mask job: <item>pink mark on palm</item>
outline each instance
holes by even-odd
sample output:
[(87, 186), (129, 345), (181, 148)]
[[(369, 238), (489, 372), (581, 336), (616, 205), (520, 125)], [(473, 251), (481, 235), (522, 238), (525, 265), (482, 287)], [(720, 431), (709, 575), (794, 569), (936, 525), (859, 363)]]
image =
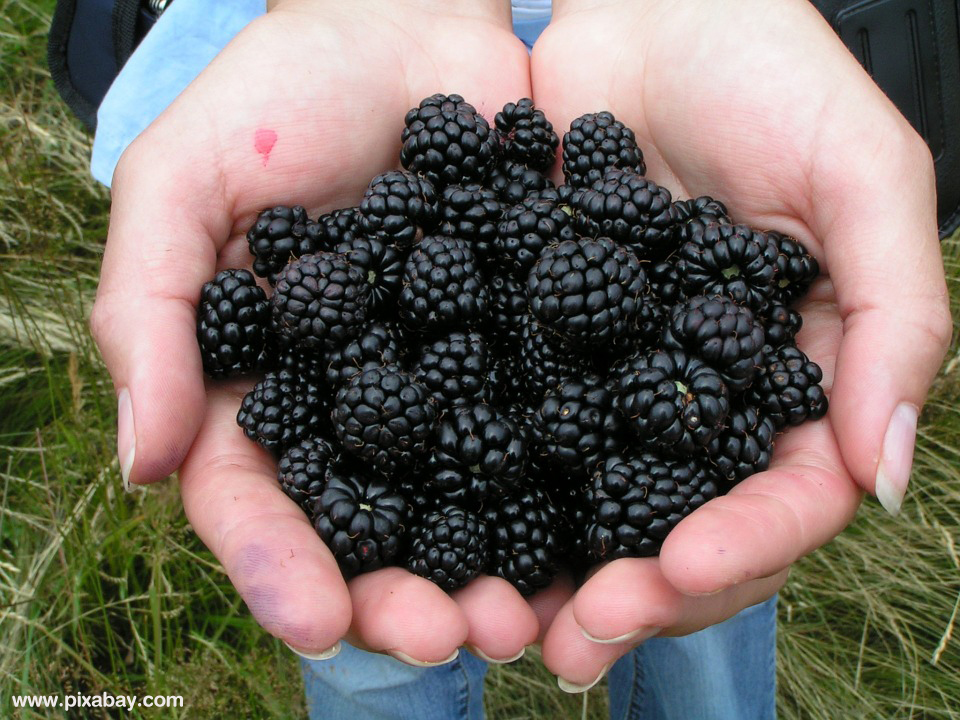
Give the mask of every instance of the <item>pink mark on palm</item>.
[(264, 167), (267, 165), (270, 154), (276, 143), (278, 135), (273, 129), (257, 129), (254, 135), (254, 147), (256, 151), (262, 158), (262, 163)]

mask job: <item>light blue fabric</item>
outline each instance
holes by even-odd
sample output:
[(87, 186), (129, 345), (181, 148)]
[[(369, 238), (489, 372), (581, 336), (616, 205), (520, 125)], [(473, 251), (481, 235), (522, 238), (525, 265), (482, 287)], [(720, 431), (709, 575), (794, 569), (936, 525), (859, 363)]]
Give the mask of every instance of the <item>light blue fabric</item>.
[[(653, 638), (622, 658), (612, 667), (609, 675), (610, 717), (614, 720), (773, 720), (775, 716), (775, 673), (776, 597), (719, 624), (682, 638)], [(328, 661), (301, 661), (310, 720), (479, 720), (483, 718), (482, 695), (486, 664), (462, 649), (456, 661), (436, 668), (415, 669), (391, 658), (361, 651), (344, 644), (340, 654)]]
[[(189, 84), (244, 26), (265, 11), (265, 0), (178, 0), (172, 2), (129, 59), (107, 93), (98, 111), (98, 120), (91, 161), (91, 171), (95, 179), (109, 187), (117, 162), (125, 149)], [(514, 0), (516, 33), (529, 49), (549, 22), (551, 5), (543, 0)]]

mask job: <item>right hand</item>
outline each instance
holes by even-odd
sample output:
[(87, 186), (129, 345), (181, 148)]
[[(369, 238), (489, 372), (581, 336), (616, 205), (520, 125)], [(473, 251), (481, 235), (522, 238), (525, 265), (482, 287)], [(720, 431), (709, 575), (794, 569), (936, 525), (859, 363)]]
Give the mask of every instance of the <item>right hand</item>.
[[(118, 445), (125, 484), (151, 483), (178, 469), (186, 515), (200, 538), (217, 556), (260, 625), (302, 652), (315, 653), (332, 648), (344, 635), (360, 646), (425, 662), (444, 661), (464, 642), (493, 658), (508, 658), (535, 639), (539, 627), (534, 611), (505, 581), (485, 577), (451, 598), (430, 583), (397, 568), (379, 571), (345, 583), (333, 558), (301, 511), (278, 489), (275, 461), (241, 434), (235, 420), (241, 397), (251, 382), (204, 383), (196, 334), (196, 309), (201, 285), (222, 268), (250, 266), (244, 233), (261, 209), (279, 204), (303, 204), (314, 214), (357, 204), (370, 177), (396, 166), (404, 113), (434, 92), (460, 93), (489, 117), (506, 102), (530, 95), (527, 52), (511, 32), (509, 14), (504, 3), (338, 2), (291, 0), (250, 24), (123, 154), (114, 177), (111, 222), (91, 326), (120, 398)], [(267, 157), (255, 146), (258, 135), (277, 138)]]

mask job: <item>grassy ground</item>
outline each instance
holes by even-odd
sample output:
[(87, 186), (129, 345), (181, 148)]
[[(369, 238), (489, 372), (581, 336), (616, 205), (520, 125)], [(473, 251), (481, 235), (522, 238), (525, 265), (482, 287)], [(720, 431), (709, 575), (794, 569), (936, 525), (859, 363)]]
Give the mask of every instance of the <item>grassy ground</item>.
[[(0, 315), (0, 716), (11, 717), (11, 694), (89, 692), (183, 695), (187, 708), (163, 717), (217, 717), (232, 714), (269, 718), (299, 717), (305, 714), (294, 656), (254, 624), (217, 564), (194, 537), (181, 512), (174, 482), (132, 496), (122, 493), (113, 445), (116, 400), (84, 322), (93, 296), (108, 213), (108, 197), (88, 176), (89, 141), (54, 93), (42, 60), (51, 1), (0, 0)], [(955, 344), (922, 418), (914, 478), (903, 514), (893, 521), (869, 501), (854, 525), (831, 545), (800, 562), (782, 595), (779, 652), (780, 713), (785, 718), (952, 718), (960, 715), (960, 638), (954, 638), (960, 600), (960, 444), (960, 352)], [(533, 657), (490, 673), (487, 708), (492, 719), (580, 717), (583, 700), (560, 693), (552, 676)], [(956, 317), (960, 317), (960, 239), (944, 243)], [(601, 688), (588, 694), (586, 716), (606, 717), (606, 696)]]

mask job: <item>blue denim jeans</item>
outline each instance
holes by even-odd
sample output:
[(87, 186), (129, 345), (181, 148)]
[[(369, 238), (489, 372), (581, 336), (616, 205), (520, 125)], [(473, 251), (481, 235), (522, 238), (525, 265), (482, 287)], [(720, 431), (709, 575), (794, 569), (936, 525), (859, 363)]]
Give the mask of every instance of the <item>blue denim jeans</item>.
[[(772, 598), (722, 623), (683, 638), (652, 638), (617, 662), (609, 672), (610, 717), (616, 720), (769, 720), (775, 717), (775, 666), (776, 598)], [(370, 654), (344, 644), (339, 655), (327, 661), (302, 661), (302, 667), (310, 720), (477, 720), (483, 717), (483, 684), (487, 664), (462, 649), (456, 661), (436, 668), (413, 668), (384, 655)]]

